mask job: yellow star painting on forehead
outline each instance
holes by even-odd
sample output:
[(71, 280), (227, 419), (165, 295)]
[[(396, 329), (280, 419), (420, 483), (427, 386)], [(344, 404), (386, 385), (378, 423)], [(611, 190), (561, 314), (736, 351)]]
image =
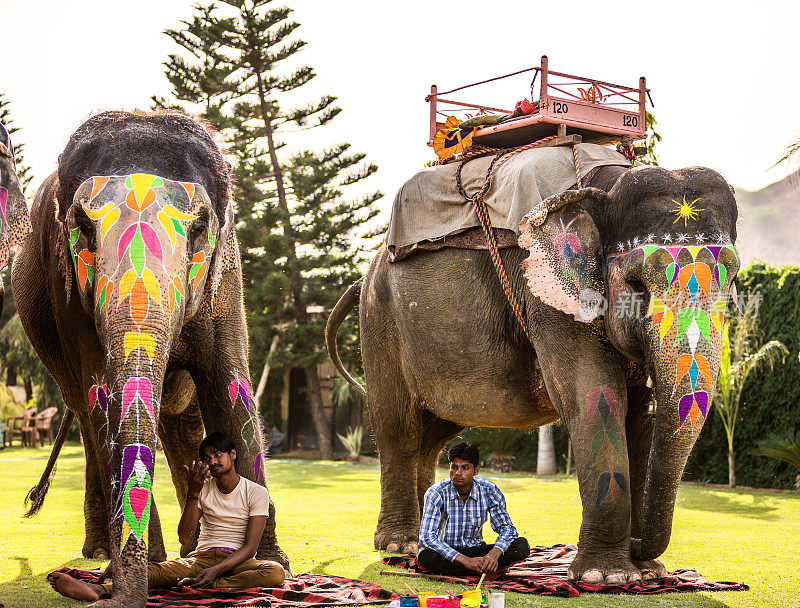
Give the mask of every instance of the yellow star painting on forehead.
[(682, 218), (684, 221), (684, 225), (686, 228), (689, 219), (696, 221), (699, 216), (699, 212), (706, 210), (694, 206), (700, 199), (699, 197), (691, 201), (687, 201), (685, 193), (681, 202), (675, 199), (670, 199), (678, 206), (670, 211), (677, 216), (673, 224), (678, 223)]

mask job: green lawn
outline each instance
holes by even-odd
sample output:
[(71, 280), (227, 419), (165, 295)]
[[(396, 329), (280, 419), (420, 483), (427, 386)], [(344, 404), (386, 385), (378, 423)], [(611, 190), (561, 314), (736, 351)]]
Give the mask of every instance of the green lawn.
[[(688, 486), (680, 489), (671, 546), (663, 558), (668, 568), (692, 567), (710, 579), (744, 581), (752, 587), (750, 592), (674, 594), (631, 597), (586, 594), (572, 600), (508, 594), (506, 606), (669, 606), (716, 607), (800, 606), (800, 575), (795, 567), (800, 557), (800, 495), (737, 491)], [(439, 583), (420, 583), (411, 579), (379, 576), (381, 554), (372, 550), (372, 537), (379, 507), (379, 478), (377, 466), (274, 459), (269, 465), (270, 489), (277, 508), (278, 541), (290, 556), (294, 573), (309, 571), (377, 581), (401, 592), (406, 581), (422, 589), (434, 590)], [(0, 452), (0, 530), (0, 600), (7, 608), (81, 605), (56, 595), (44, 580), (47, 573), (61, 566), (93, 568), (102, 564), (79, 557), (83, 538), (83, 458), (80, 446), (67, 446), (59, 461), (58, 471), (46, 503), (39, 515), (29, 521), (21, 517), (23, 497), (41, 474), (49, 449), (7, 449)], [(576, 541), (580, 521), (580, 503), (575, 479), (540, 479), (518, 475), (490, 475), (497, 478), (507, 498), (509, 510), (519, 530), (534, 545)], [(158, 459), (155, 490), (170, 557), (176, 554), (179, 511), (163, 458)], [(458, 584), (446, 587), (456, 592)]]

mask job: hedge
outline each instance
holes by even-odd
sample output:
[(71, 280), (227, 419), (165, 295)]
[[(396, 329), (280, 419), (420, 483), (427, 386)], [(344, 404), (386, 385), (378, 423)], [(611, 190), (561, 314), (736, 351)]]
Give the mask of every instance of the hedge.
[[(768, 368), (752, 371), (743, 392), (734, 438), (737, 485), (787, 489), (792, 487), (798, 472), (789, 465), (775, 459), (751, 455), (751, 451), (759, 441), (774, 432), (784, 434), (787, 429), (800, 429), (800, 362), (797, 355), (800, 350), (800, 266), (777, 268), (758, 262), (739, 273), (737, 282), (740, 298), (759, 293), (762, 297), (758, 311), (759, 328), (757, 346), (773, 339), (782, 341), (790, 351), (784, 363), (778, 363), (771, 372)], [(683, 479), (723, 484), (728, 483), (727, 441), (721, 419), (713, 407), (687, 464)]]

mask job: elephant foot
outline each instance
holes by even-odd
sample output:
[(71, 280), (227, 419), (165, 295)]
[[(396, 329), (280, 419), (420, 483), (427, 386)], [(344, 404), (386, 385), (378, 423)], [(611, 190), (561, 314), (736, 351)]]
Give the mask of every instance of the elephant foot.
[(386, 532), (376, 531), (374, 539), (374, 545), (377, 550), (383, 550), (390, 553), (410, 553), (415, 555), (419, 552), (418, 541), (418, 535), (416, 529), (412, 532)]
[(583, 552), (579, 550), (578, 554), (573, 561), (568, 570), (568, 578), (592, 584), (623, 584), (637, 581), (643, 579), (640, 571), (628, 557), (621, 557), (610, 555), (605, 552)]
[(653, 560), (641, 561), (634, 561), (635, 566), (640, 570), (643, 580), (648, 580), (658, 578), (662, 578), (667, 576), (667, 570), (664, 564), (658, 559), (651, 559)]

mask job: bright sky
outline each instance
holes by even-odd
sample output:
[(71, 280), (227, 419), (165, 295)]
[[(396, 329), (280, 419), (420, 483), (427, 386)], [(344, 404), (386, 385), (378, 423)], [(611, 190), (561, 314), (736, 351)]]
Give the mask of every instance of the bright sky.
[[(370, 186), (387, 194), (380, 207), (388, 211), (395, 190), (434, 153), (427, 146), (428, 108), (424, 98), (433, 82), (442, 90), (539, 64), (541, 54), (549, 55), (551, 69), (636, 86), (640, 75), (647, 77), (663, 142), (659, 150), (660, 163), (669, 168), (703, 164), (721, 172), (735, 186), (754, 190), (787, 176), (787, 166), (767, 171), (791, 141), (800, 136), (800, 81), (794, 67), (800, 52), (799, 3), (762, 0), (758, 3), (682, 1), (658, 2), (560, 2), (544, 0), (503, 3), (460, 1), (288, 0), (302, 26), (296, 32), (309, 43), (299, 57), (319, 74), (307, 89), (307, 100), (326, 92), (337, 96), (344, 111), (330, 127), (283, 136), (291, 148), (322, 147), (345, 140), (381, 167)], [(8, 99), (38, 185), (56, 166), (57, 158), (72, 131), (90, 115), (104, 109), (150, 107), (150, 95), (170, 93), (161, 64), (177, 47), (161, 31), (191, 17), (193, 0), (70, 0), (0, 0), (5, 48), (0, 89)], [(529, 93), (527, 75), (504, 101), (509, 106)]]

